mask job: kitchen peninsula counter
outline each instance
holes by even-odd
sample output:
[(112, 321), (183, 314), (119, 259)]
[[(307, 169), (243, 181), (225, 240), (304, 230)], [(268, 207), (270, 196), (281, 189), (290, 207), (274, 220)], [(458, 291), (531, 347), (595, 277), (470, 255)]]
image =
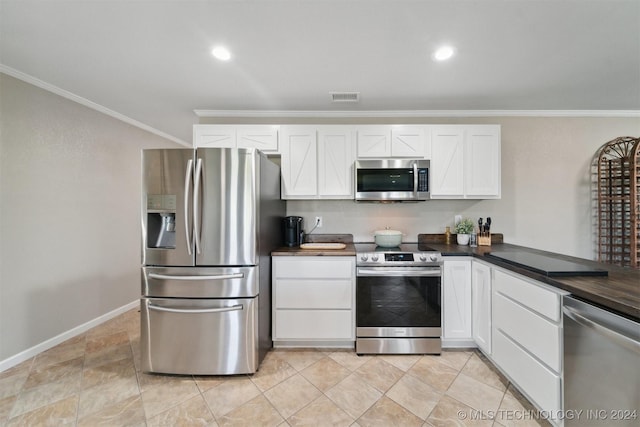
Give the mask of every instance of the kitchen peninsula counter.
[[(436, 235), (418, 235), (419, 243), (426, 244), (440, 252), (445, 256), (470, 256), (513, 272), (566, 291), (589, 302), (599, 305), (606, 309), (619, 313), (636, 321), (640, 321), (640, 270), (625, 268), (613, 265), (554, 253), (511, 244), (503, 243), (492, 243), (492, 246), (482, 246), (474, 247), (458, 245), (454, 243), (448, 245)], [(608, 276), (548, 276), (493, 257), (488, 255), (493, 251), (502, 252), (524, 252), (552, 257), (607, 271)]]

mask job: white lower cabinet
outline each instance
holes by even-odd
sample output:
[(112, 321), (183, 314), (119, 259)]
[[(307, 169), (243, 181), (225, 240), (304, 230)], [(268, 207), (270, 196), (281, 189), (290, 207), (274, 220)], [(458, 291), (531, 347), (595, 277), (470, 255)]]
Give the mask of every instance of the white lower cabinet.
[(342, 347), (352, 347), (355, 340), (355, 257), (335, 256), (273, 256), (272, 261), (273, 286), (272, 293), (273, 306), (272, 331), (274, 346), (285, 346), (289, 347), (310, 345)]
[(471, 291), (472, 309), (472, 332), (473, 338), (477, 346), (487, 355), (491, 355), (491, 348), (492, 342), (491, 338), (492, 310), (492, 296), (491, 292), (492, 272), (491, 266), (480, 261), (472, 260), (472, 267)]
[(523, 276), (493, 268), (492, 313), (492, 360), (527, 397), (541, 410), (556, 414), (562, 409), (562, 331), (561, 298), (565, 293)]
[(468, 347), (473, 345), (471, 314), (471, 260), (468, 256), (463, 258), (447, 258), (443, 264), (442, 293), (442, 347)]

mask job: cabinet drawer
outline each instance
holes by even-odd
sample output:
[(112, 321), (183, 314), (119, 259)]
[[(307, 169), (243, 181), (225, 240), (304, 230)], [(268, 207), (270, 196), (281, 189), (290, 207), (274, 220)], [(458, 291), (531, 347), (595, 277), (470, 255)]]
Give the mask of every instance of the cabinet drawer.
[(274, 320), (275, 324), (274, 333), (274, 340), (298, 339), (307, 340), (321, 339), (325, 340), (336, 339), (354, 340), (354, 329), (352, 321), (352, 310), (276, 310)]
[(552, 291), (498, 270), (496, 270), (494, 276), (494, 290), (507, 296), (542, 315), (558, 323), (561, 318), (561, 300), (560, 295)]
[(341, 278), (351, 280), (355, 274), (354, 257), (297, 257), (273, 257), (274, 261), (274, 270), (276, 279), (285, 278), (305, 278), (328, 279)]
[(497, 293), (493, 302), (493, 319), (495, 327), (501, 330), (555, 371), (560, 373), (561, 367), (561, 331), (559, 326)]
[(519, 388), (544, 411), (553, 411), (554, 414), (561, 409), (561, 378), (540, 363), (514, 343), (500, 331), (494, 329), (493, 344), (493, 359)]
[(319, 308), (352, 309), (352, 285), (351, 280), (335, 280), (331, 281), (323, 280), (315, 280), (279, 279), (275, 291), (276, 308)]

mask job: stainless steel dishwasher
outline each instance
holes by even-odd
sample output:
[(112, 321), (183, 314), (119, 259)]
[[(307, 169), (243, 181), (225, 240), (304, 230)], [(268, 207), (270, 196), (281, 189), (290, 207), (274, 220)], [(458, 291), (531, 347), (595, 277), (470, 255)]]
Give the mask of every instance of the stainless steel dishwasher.
[(563, 303), (564, 339), (564, 402), (565, 426), (638, 426), (640, 418), (640, 324), (631, 320), (589, 304), (570, 296), (565, 296)]

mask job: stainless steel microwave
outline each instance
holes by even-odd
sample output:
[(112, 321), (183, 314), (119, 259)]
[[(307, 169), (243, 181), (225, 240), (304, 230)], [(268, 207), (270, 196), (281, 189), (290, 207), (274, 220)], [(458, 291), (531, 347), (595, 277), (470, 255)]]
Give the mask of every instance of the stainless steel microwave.
[(430, 199), (430, 178), (429, 173), (430, 161), (413, 159), (373, 159), (369, 160), (359, 160), (355, 162), (355, 201), (422, 201)]

